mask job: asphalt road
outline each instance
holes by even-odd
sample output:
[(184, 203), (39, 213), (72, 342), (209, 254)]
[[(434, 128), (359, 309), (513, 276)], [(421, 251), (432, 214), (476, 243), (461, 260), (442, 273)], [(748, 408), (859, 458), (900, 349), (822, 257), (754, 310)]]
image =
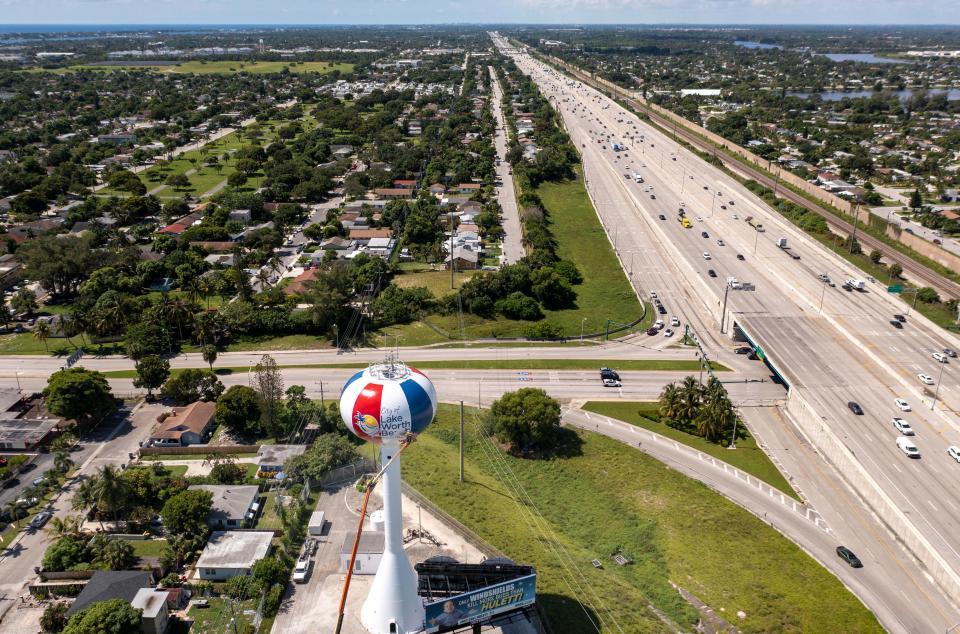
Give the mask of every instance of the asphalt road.
[[(904, 331), (894, 330), (888, 323), (893, 313), (907, 311), (903, 303), (889, 297), (881, 283), (870, 283), (865, 293), (851, 293), (822, 284), (816, 274), (826, 271), (836, 282), (851, 277), (866, 279), (843, 260), (832, 255), (769, 210), (747, 190), (595, 91), (515, 54), (521, 68), (532, 76), (562, 113), (569, 133), (582, 153), (589, 189), (614, 245), (640, 287), (656, 289), (672, 312), (680, 312), (692, 324), (702, 323), (707, 334), (718, 331), (727, 276), (755, 284), (756, 291), (731, 291), (727, 299), (731, 316), (766, 352), (768, 357), (838, 433), (877, 484), (907, 513), (916, 531), (928, 539), (956, 570), (960, 570), (960, 506), (956, 495), (960, 466), (946, 458), (946, 446), (960, 443), (960, 432), (954, 413), (941, 405), (934, 410), (915, 374), (922, 371), (937, 378), (940, 368), (929, 355), (946, 346), (957, 348), (957, 340), (918, 315), (910, 315)], [(892, 400), (907, 397), (915, 411), (902, 415), (914, 425), (923, 459), (910, 461), (895, 447), (891, 418), (899, 413)], [(911, 584), (926, 573), (914, 561), (885, 578), (887, 590)], [(952, 411), (960, 390), (952, 364), (945, 366), (940, 393)], [(953, 605), (943, 595), (933, 598), (945, 628), (958, 616)], [(825, 491), (838, 485), (839, 477), (828, 469), (810, 485)], [(932, 611), (901, 599), (895, 609), (921, 619)], [(802, 259), (795, 261), (773, 243), (783, 236)], [(848, 400), (858, 400), (868, 412), (865, 417), (854, 417), (845, 406)], [(681, 204), (694, 227), (685, 230), (675, 218)], [(767, 230), (761, 234), (743, 221), (748, 214), (762, 222)], [(616, 154), (610, 147), (613, 142), (625, 143), (627, 150)], [(640, 171), (644, 184), (624, 176)]]
[(526, 255), (523, 238), (510, 164), (504, 160), (507, 150), (506, 124), (502, 107), (503, 92), (493, 67), (489, 67), (492, 89), (492, 108), (497, 124), (494, 140), (497, 156), (501, 162), (495, 166), (496, 173), (502, 184), (497, 189), (497, 199), (501, 206), (504, 237), (502, 244), (502, 263), (507, 264), (515, 263)]

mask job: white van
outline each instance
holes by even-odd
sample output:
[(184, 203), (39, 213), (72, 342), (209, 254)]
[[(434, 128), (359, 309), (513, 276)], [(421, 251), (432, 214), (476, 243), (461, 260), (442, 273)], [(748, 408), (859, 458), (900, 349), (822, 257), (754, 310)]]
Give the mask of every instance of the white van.
[(914, 443), (906, 436), (899, 436), (896, 441), (897, 446), (901, 451), (911, 458), (920, 458), (920, 452)]

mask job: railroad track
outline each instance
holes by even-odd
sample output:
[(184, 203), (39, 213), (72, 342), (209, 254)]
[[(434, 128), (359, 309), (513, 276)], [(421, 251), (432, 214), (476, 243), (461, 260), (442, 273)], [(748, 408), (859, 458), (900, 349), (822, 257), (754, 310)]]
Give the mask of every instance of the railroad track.
[[(860, 229), (857, 238), (866, 251), (879, 250), (883, 252), (886, 260), (898, 263), (907, 276), (937, 290), (947, 298), (960, 298), (960, 284), (949, 279)], [(636, 111), (645, 112), (652, 121), (666, 130), (674, 129), (675, 134), (697, 148), (717, 157), (727, 166), (732, 166), (771, 190), (776, 186), (773, 178), (751, 165), (741, 162), (695, 133), (681, 126), (675, 126), (674, 122), (648, 108), (637, 100), (623, 96), (624, 101)], [(783, 185), (777, 191), (778, 196), (817, 214), (826, 220), (827, 224), (849, 235), (854, 231), (853, 225)], [(602, 91), (608, 91), (609, 88), (571, 66), (564, 64), (567, 68), (583, 81)]]

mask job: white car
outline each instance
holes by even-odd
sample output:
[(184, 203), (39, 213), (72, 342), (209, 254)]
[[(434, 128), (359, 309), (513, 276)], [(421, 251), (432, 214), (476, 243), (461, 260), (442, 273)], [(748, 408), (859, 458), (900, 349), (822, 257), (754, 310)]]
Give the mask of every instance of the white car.
[(667, 337), (672, 337), (674, 333), (674, 331), (673, 330), (668, 328), (664, 332), (664, 336)]
[(739, 219), (738, 214), (733, 214), (732, 217), (734, 220), (738, 220)]
[(621, 387), (622, 385), (620, 381), (612, 378), (605, 378), (602, 380), (604, 387)]
[(932, 358), (941, 363), (948, 363), (948, 357), (944, 354), (940, 352), (936, 352), (932, 353)]
[(293, 581), (296, 583), (305, 583), (307, 580), (310, 564), (309, 558), (301, 557), (297, 562), (293, 575)]
[(703, 222), (703, 221), (702, 217), (699, 216), (696, 218), (698, 222)]
[(717, 241), (717, 245), (720, 246), (725, 246), (725, 244), (723, 240), (722, 239), (718, 239)]
[(671, 326), (675, 327), (679, 327), (681, 322), (680, 321), (678, 317), (674, 316), (671, 319)]
[(934, 379), (930, 376), (920, 372), (917, 376), (919, 380), (923, 383), (927, 385), (934, 385)]
[(911, 407), (906, 400), (898, 397), (895, 401), (896, 406), (902, 411), (907, 412), (911, 411)]
[(706, 260), (711, 260), (711, 256), (709, 252), (703, 252), (703, 259)]
[(950, 457), (959, 463), (960, 463), (960, 446), (949, 446), (947, 452)]
[(893, 420), (893, 424), (899, 432), (905, 436), (911, 436), (915, 434), (911, 426), (908, 422), (901, 418), (895, 417)]
[(920, 453), (917, 447), (910, 439), (905, 436), (901, 436), (897, 438), (896, 443), (899, 449), (905, 454), (911, 458), (920, 458)]
[(662, 319), (657, 319), (654, 324), (654, 328), (660, 329), (664, 327), (664, 323)]

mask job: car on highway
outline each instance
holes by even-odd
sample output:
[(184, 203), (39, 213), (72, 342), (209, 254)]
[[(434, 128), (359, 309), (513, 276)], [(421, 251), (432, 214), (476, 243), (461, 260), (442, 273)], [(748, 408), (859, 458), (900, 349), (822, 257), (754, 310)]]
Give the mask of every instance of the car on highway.
[(843, 546), (838, 546), (836, 550), (838, 556), (849, 564), (852, 568), (861, 568), (863, 567), (862, 563), (856, 555), (849, 549)]
[(723, 247), (721, 246), (725, 246), (725, 242), (721, 239), (718, 239), (717, 241), (717, 245)]
[(940, 352), (932, 352), (932, 358), (940, 363), (948, 363), (948, 356)]
[[(729, 200), (731, 201), (728, 201), (728, 204), (732, 206), (736, 204), (735, 203), (733, 200)], [(719, 195), (719, 192), (718, 193)]]
[(947, 355), (948, 357), (955, 358), (958, 356), (956, 351), (952, 349), (948, 348), (944, 348), (946, 349), (943, 349), (943, 353)]
[(602, 381), (604, 387), (621, 387), (622, 385), (620, 381), (612, 378), (603, 378)]
[(711, 256), (710, 253), (705, 251), (706, 252), (703, 252), (702, 256), (704, 260), (711, 260)]
[(956, 461), (960, 464), (960, 446), (953, 445), (955, 446), (949, 446), (947, 450), (948, 456)]
[(903, 329), (903, 324), (900, 322), (896, 320), (890, 320), (890, 322), (889, 322), (894, 328), (899, 329)]
[(911, 411), (911, 407), (905, 399), (901, 398), (895, 398), (895, 405), (902, 411), (907, 412)]
[(654, 336), (658, 334), (659, 333), (659, 329), (655, 327), (650, 327), (645, 333), (649, 336)]
[(920, 372), (917, 376), (919, 380), (923, 383), (927, 385), (934, 385), (935, 383), (934, 379), (928, 375)]
[(906, 323), (906, 317), (902, 314), (896, 314), (893, 316), (898, 322), (905, 323)]
[(703, 231), (702, 233), (701, 231), (701, 236), (706, 239), (709, 238), (709, 234), (705, 231)]
[(656, 199), (656, 198), (655, 194), (651, 193), (650, 196), (651, 199)]
[(666, 311), (665, 307), (661, 304), (658, 304), (657, 307), (658, 313), (662, 315), (665, 315), (667, 311)]
[(744, 354), (749, 354), (753, 352), (753, 349), (749, 346), (740, 346), (735, 349), (734, 352), (739, 355)]
[(914, 431), (910, 424), (903, 419), (898, 417), (893, 417), (893, 423), (894, 427), (903, 435), (908, 436), (914, 435)]
[(663, 320), (659, 319), (658, 319), (654, 322), (653, 326), (659, 329), (663, 328), (664, 324)]
[(30, 521), (29, 527), (36, 530), (42, 528), (51, 518), (53, 514), (49, 511), (43, 511), (37, 515)]
[(674, 331), (672, 329), (668, 328), (664, 331), (664, 337), (671, 337), (674, 335)]
[(679, 327), (680, 325), (680, 321), (678, 317), (674, 316), (672, 317), (671, 318), (671, 326), (675, 327)]
[(847, 404), (848, 408), (856, 415), (860, 416), (864, 414), (863, 410), (858, 403), (850, 400)]
[(913, 442), (907, 436), (899, 436), (896, 440), (896, 444), (899, 449), (910, 458), (920, 458), (920, 454), (919, 450)]
[(620, 380), (620, 376), (616, 371), (611, 369), (607, 367), (602, 367), (600, 370), (600, 375), (602, 379), (611, 378), (609, 379)]
[(733, 214), (732, 217), (732, 219), (737, 220), (739, 219), (738, 214)]
[(744, 261), (745, 259), (745, 257), (741, 254), (737, 254), (736, 257), (739, 261)]
[(703, 222), (703, 221), (702, 217), (698, 216), (696, 217), (698, 218), (696, 218), (698, 222)]

